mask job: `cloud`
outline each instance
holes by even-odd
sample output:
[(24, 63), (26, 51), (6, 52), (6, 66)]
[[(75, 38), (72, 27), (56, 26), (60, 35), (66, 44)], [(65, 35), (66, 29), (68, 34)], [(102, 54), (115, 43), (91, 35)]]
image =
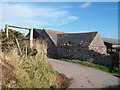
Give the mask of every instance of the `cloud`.
[(67, 24), (74, 21), (75, 20), (77, 20), (77, 17), (72, 15), (70, 11), (65, 10), (65, 7), (45, 6), (35, 6), (34, 4), (22, 3), (3, 3), (2, 6), (2, 23), (4, 24), (6, 23), (14, 25), (19, 25), (27, 27), (39, 27), (43, 28), (47, 26), (51, 27), (52, 26), (58, 26)]
[(79, 7), (82, 8), (87, 8), (91, 6), (91, 3), (89, 2), (87, 2), (83, 4)]

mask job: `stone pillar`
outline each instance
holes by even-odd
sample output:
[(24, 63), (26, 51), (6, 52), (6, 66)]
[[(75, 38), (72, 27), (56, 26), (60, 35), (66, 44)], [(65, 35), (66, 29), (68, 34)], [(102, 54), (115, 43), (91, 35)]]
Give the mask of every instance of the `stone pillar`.
[(8, 24), (5, 25), (5, 30), (7, 38), (8, 38)]
[(32, 49), (33, 45), (33, 28), (31, 28), (30, 31), (30, 46)]

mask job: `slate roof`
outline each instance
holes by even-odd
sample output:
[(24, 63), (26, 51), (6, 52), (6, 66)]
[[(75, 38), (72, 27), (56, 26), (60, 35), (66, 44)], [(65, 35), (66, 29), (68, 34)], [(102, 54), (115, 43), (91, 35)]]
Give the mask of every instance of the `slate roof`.
[(52, 30), (46, 29), (43, 30), (48, 34), (51, 39), (55, 44), (56, 46), (57, 44), (57, 35), (59, 34), (63, 34), (63, 32), (59, 31)]
[[(88, 47), (91, 43), (95, 37), (98, 32), (87, 32), (83, 33), (66, 33), (59, 35), (58, 34), (59, 38), (62, 38), (61, 41), (58, 41), (58, 43), (61, 42), (63, 43), (65, 41), (73, 41), (74, 43), (74, 41), (78, 43), (78, 44), (83, 46), (83, 45)], [(63, 36), (64, 38), (61, 37)]]
[(116, 45), (120, 44), (120, 40), (116, 39), (106, 38), (102, 38), (104, 42), (105, 42)]

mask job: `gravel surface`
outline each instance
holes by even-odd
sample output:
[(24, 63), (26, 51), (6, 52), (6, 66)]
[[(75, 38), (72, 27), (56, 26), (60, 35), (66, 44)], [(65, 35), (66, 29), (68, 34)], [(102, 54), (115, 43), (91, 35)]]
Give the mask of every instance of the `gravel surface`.
[(73, 63), (62, 61), (53, 59), (49, 59), (51, 60), (49, 61), (52, 66), (54, 70), (59, 71), (57, 72), (65, 74), (68, 78), (73, 78), (73, 79), (72, 83), (69, 88), (107, 88), (118, 87), (119, 84), (120, 86), (119, 81), (120, 79), (119, 79), (111, 74), (109, 73), (108, 73), (95, 69), (81, 65)]

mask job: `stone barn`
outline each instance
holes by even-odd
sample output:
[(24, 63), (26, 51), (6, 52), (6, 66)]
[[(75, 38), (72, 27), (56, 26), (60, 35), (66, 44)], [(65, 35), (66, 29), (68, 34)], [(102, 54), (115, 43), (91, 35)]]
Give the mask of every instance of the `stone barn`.
[(71, 59), (75, 59), (84, 60), (91, 61), (91, 62), (100, 64), (105, 65), (110, 65), (111, 63), (110, 59), (106, 56), (106, 46), (105, 46), (103, 41), (101, 37), (98, 32), (87, 32), (85, 33), (70, 33), (58, 34), (57, 37), (57, 43), (58, 53), (59, 57)]
[(85, 33), (70, 33), (58, 34), (57, 41), (59, 49), (60, 48), (65, 47), (63, 46), (73, 47), (71, 48), (76, 47), (80, 47), (90, 50), (92, 50), (101, 54), (106, 54), (106, 46), (105, 46), (103, 41), (101, 37), (98, 32), (87, 32)]
[(36, 40), (44, 40), (47, 44), (47, 52), (49, 57), (55, 57), (57, 54), (57, 34), (62, 34), (63, 32), (51, 30), (45, 29), (33, 29), (33, 38)]
[(104, 65), (110, 65), (111, 63), (110, 59), (106, 56), (106, 46), (105, 46), (103, 41), (101, 37), (98, 32), (94, 32), (78, 33), (65, 33), (58, 31), (51, 30), (45, 29), (33, 29), (33, 36), (35, 40), (44, 40), (47, 44), (47, 51), (48, 57), (66, 58), (73, 59), (85, 60), (89, 60), (93, 62), (94, 63), (96, 63)]
[(107, 49), (107, 53), (109, 54), (118, 53), (120, 52), (120, 45), (119, 44), (120, 40), (116, 39), (106, 38), (102, 38)]
[[(87, 50), (92, 50), (101, 54), (106, 54), (106, 46), (104, 44), (103, 39), (102, 41), (101, 37), (98, 32), (94, 32), (78, 33), (65, 33), (58, 31), (51, 30), (45, 29), (33, 29), (33, 35), (34, 39), (39, 40), (43, 40), (47, 43), (48, 53), (49, 56), (56, 56), (56, 54), (60, 54), (59, 50), (60, 51), (64, 47), (69, 48), (70, 51), (70, 47), (75, 48), (75, 47), (80, 48), (89, 49)], [(65, 51), (63, 50), (62, 54)]]

